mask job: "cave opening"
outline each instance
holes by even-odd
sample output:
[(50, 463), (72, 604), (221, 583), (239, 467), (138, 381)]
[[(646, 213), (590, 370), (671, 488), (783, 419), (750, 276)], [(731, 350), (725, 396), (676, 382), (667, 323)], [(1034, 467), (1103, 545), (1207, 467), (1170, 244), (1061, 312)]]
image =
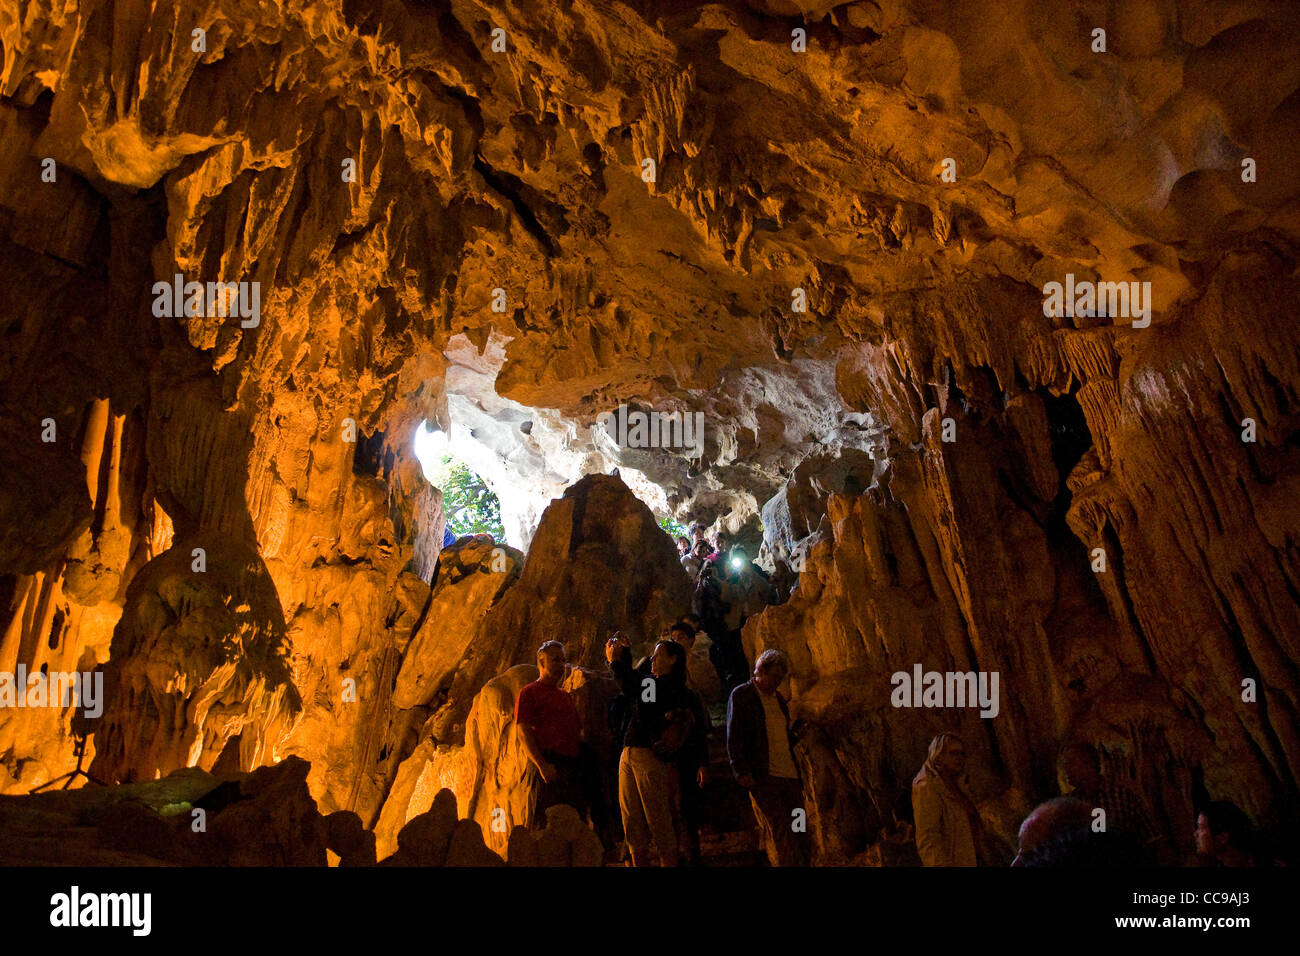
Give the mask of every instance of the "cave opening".
[[(674, 862), (673, 809), (698, 811), (690, 864), (1003, 866), (1019, 856), (1021, 823), (1062, 796), (1095, 811), (1128, 792), (1152, 863), (1191, 858), (1196, 801), (1232, 802), (1257, 826), (1296, 825), (1300, 634), (1300, 348), (1276, 307), (1296, 297), (1297, 179), (1279, 174), (1278, 148), (1300, 135), (1300, 70), (1288, 69), (1300, 4), (1252, 4), (1248, 20), (1166, 2), (1086, 23), (1056, 0), (1031, 19), (981, 3), (956, 18), (936, 3), (652, 5), (380, 4), (343, 0), (277, 16), (272, 5), (214, 4), (178, 19), (167, 4), (137, 4), (108, 31), (56, 4), (24, 4), (21, 30), (6, 29), (0, 220), (13, 307), (0, 315), (0, 610), (0, 861), (187, 865), (510, 866)], [(26, 675), (102, 677), (94, 707), (18, 706)], [(7, 799), (89, 775), (107, 785), (63, 806)], [(207, 810), (212, 836), (144, 813), (156, 804)], [(1066, 813), (1041, 863), (1099, 833)]]
[(491, 534), (496, 541), (510, 543), (502, 522), (500, 498), (491, 485), (458, 453), (473, 437), (453, 430), (452, 434), (423, 422), (416, 429), (413, 445), (425, 479), (442, 492), (446, 532), (443, 541), (444, 545), (459, 537), (481, 533)]
[[(586, 475), (615, 473), (651, 512), (661, 529), (671, 537), (687, 533), (673, 504), (673, 482), (666, 480), (662, 461), (642, 450), (628, 450), (611, 437), (597, 419), (570, 409), (524, 404), (498, 392), (497, 384), (511, 338), (494, 331), (476, 345), (465, 332), (452, 336), (442, 353), (448, 364), (444, 377), (445, 405), (416, 429), (416, 457), (446, 453), (459, 462), (497, 498), (505, 544), (526, 551), (545, 509), (571, 486)], [(433, 483), (447, 492), (438, 482), (448, 480), (442, 473)], [(425, 466), (426, 476), (438, 469)], [(470, 486), (474, 482), (459, 472)]]

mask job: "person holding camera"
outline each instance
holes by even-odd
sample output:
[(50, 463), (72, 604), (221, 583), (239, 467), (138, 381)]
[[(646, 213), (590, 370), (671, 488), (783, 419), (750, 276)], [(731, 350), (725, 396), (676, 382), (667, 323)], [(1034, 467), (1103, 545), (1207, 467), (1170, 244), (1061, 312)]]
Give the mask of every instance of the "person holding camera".
[(686, 654), (681, 645), (671, 640), (659, 640), (650, 659), (650, 674), (641, 676), (633, 666), (630, 639), (620, 633), (606, 642), (606, 658), (629, 706), (619, 770), (619, 803), (633, 866), (647, 866), (651, 841), (655, 844), (661, 866), (670, 867), (678, 865), (678, 841), (672, 810), (676, 764), (688, 756), (699, 766), (707, 762), (707, 721), (698, 697), (686, 687)]

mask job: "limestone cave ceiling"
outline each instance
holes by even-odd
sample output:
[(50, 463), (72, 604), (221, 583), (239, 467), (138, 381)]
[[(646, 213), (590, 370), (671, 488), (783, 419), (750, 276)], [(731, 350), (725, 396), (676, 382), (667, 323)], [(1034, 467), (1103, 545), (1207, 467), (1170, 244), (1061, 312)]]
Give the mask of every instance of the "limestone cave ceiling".
[[(430, 589), (405, 569), (430, 502), (409, 447), (418, 423), (462, 418), (503, 462), (498, 480), (536, 483), (544, 503), (582, 476), (630, 466), (663, 491), (669, 511), (734, 529), (782, 550), (833, 524), (802, 594), (745, 632), (769, 647), (789, 640), (812, 717), (843, 721), (873, 644), (931, 648), (1046, 675), (1052, 704), (1012, 704), (1017, 721), (985, 746), (1023, 792), (1050, 774), (1031, 741), (1057, 741), (1066, 726), (1123, 724), (1088, 695), (1130, 675), (1141, 719), (1181, 728), (1187, 707), (1207, 717), (1221, 752), (1206, 779), (1293, 795), (1300, 749), (1298, 517), (1300, 352), (1293, 322), (1300, 201), (1292, 154), (1300, 136), (1300, 10), (1290, 0), (971, 0), (529, 2), (9, 0), (0, 3), (0, 401), (0, 568), (11, 613), (0, 663), (48, 657), (52, 667), (133, 654), (115, 678), (124, 700), (144, 697), (167, 640), (149, 623), (164, 614), (180, 629), (214, 594), (179, 594), (192, 548), (204, 546), (222, 593), (245, 596), (230, 621), (246, 657), (235, 673), (186, 658), (191, 683), (231, 697), (228, 730), (179, 746), (162, 724), (110, 723), (97, 759), (120, 780), (216, 759), (235, 734), (249, 770), (279, 732), (312, 763), (312, 793), (326, 806), (380, 810), (391, 787), (416, 785), (393, 766), (361, 778), (356, 754), (412, 754), (411, 734), (429, 718), (437, 741), (462, 743), (474, 694), (541, 638), (525, 593), (580, 613), (529, 561), (511, 592), (460, 595), (458, 643), (393, 723), (376, 728), (314, 700), (344, 667), (388, 680), (381, 635), (417, 631)], [(704, 456), (619, 448), (594, 433), (596, 417), (620, 404), (704, 413)], [(1045, 314), (1045, 287), (1067, 279), (1149, 288), (1150, 318)], [(214, 313), (160, 315), (155, 282), (258, 283), (256, 324)], [(69, 767), (68, 748), (24, 751), (12, 724), (5, 766), (15, 790)], [(1269, 688), (1269, 712), (1235, 715), (1231, 697), (1247, 671)], [(536, 510), (525, 534), (561, 565), (569, 551)], [(619, 555), (639, 552), (628, 505), (605, 502), (591, 512), (620, 515)], [(1179, 761), (1212, 751), (1206, 738), (1169, 729)], [(618, 611), (659, 627), (643, 593)], [(909, 762), (920, 730), (882, 745)], [(596, 625), (579, 635), (584, 663), (598, 662)], [(1112, 556), (1109, 578), (1086, 573), (1094, 548)], [(856, 593), (850, 570), (886, 584), (871, 596)], [(837, 627), (858, 621), (864, 647), (846, 647)], [(515, 643), (485, 649), (483, 634), (513, 631)], [(350, 418), (371, 456), (339, 437)], [(1188, 669), (1194, 653), (1215, 665), (1215, 679)], [(681, 582), (655, 585), (689, 604)]]
[[(1248, 240), (1287, 253), (1296, 234), (1295, 186), (1282, 174), (1242, 183), (1241, 158), (1278, 171), (1296, 119), (1297, 64), (1282, 41), (1295, 26), (1287, 4), (1132, 4), (1109, 16), (1106, 4), (778, 4), (526, 4), (86, 5), (71, 11), (28, 3), (5, 16), (3, 88), (12, 255), (103, 284), (64, 307), (122, 324), (135, 362), (153, 371), (155, 390), (216, 372), (223, 403), (259, 429), (322, 428), (345, 417), (403, 440), (417, 415), (438, 415), (444, 346), (462, 332), (482, 348), (491, 332), (510, 337), (496, 392), (584, 425), (621, 400), (707, 412), (706, 475), (689, 478), (681, 460), (650, 467), (685, 505), (700, 491), (749, 488), (760, 505), (810, 450), (866, 443), (840, 428), (846, 411), (868, 410), (911, 435), (933, 385), (988, 367), (1004, 393), (1095, 384), (1100, 369), (1079, 367), (1078, 350), (1096, 353), (1109, 380), (1144, 337), (1103, 320), (1045, 320), (1038, 288), (1067, 272), (1112, 281), (1151, 281), (1156, 326), (1203, 286), (1205, 273)], [(150, 277), (260, 281), (262, 324), (255, 332), (225, 321), (149, 322)], [(862, 363), (887, 370), (899, 408), (863, 382)], [(122, 355), (107, 349), (85, 385), (113, 385)], [(56, 183), (32, 186), (34, 163), (48, 155), (64, 173)], [(1091, 24), (1109, 27), (1107, 54), (1092, 52)], [(792, 51), (792, 29), (806, 24), (806, 51)], [(47, 313), (50, 304), (29, 294), (17, 307)], [(793, 289), (805, 290), (807, 312), (792, 311)], [(506, 313), (490, 309), (496, 288), (505, 290)]]

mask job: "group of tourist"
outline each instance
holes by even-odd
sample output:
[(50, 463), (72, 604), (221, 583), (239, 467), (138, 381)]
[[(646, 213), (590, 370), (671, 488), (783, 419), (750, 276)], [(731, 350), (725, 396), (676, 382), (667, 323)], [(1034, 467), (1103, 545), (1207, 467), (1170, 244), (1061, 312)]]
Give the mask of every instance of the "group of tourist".
[[(610, 727), (620, 746), (617, 768), (617, 793), (623, 833), (633, 867), (652, 861), (651, 846), (661, 866), (698, 865), (711, 721), (699, 693), (693, 687), (688, 662), (698, 633), (688, 619), (673, 624), (643, 661), (633, 664), (630, 638), (618, 631), (606, 642), (605, 657), (621, 691), (610, 705)], [(727, 709), (726, 744), (733, 774), (745, 790), (782, 866), (808, 863), (807, 835), (794, 833), (788, 822), (803, 803), (787, 704), (777, 689), (788, 673), (788, 662), (780, 651), (768, 650), (759, 655), (752, 678), (733, 690)], [(549, 807), (565, 803), (588, 813), (594, 826), (601, 829), (599, 762), (584, 754), (579, 714), (573, 699), (560, 687), (566, 668), (563, 644), (549, 640), (538, 651), (539, 680), (522, 687), (515, 705), (515, 721), (525, 753), (539, 780), (533, 820), (540, 826)]]
[[(678, 538), (681, 561), (695, 581), (693, 611), (666, 628), (648, 656), (634, 664), (631, 638), (617, 630), (605, 643), (605, 660), (620, 690), (608, 709), (609, 729), (617, 746), (614, 764), (604, 764), (585, 743), (575, 700), (561, 688), (567, 669), (564, 644), (550, 640), (537, 651), (538, 680), (520, 689), (514, 717), (521, 744), (539, 781), (533, 821), (542, 826), (548, 808), (565, 803), (580, 810), (607, 839), (614, 829), (605, 795), (607, 776), (615, 779), (621, 830), (632, 865), (698, 865), (712, 727), (707, 705), (727, 697), (725, 743), (732, 776), (748, 795), (773, 863), (782, 866), (807, 865), (812, 855), (800, 771), (794, 755), (795, 736), (786, 699), (778, 689), (790, 672), (786, 654), (771, 648), (760, 653), (751, 672), (740, 638), (745, 619), (774, 599), (767, 576), (720, 535), (715, 547), (693, 526), (693, 540)], [(1074, 742), (1060, 754), (1070, 794), (1043, 802), (1021, 824), (1015, 866), (1173, 862), (1135, 789), (1104, 774), (1096, 750)], [(912, 833), (922, 864), (928, 866), (971, 866), (994, 862), (986, 848), (980, 814), (963, 781), (966, 762), (965, 743), (954, 733), (936, 735), (910, 789)], [(1249, 820), (1234, 804), (1211, 801), (1197, 813), (1197, 862), (1231, 866), (1252, 863)], [(1106, 810), (1105, 825), (1099, 831), (1096, 809)]]
[[(695, 540), (679, 539), (682, 563), (694, 581), (693, 610), (664, 631), (648, 656), (634, 664), (630, 637), (618, 630), (605, 642), (605, 659), (620, 690), (608, 709), (609, 728), (617, 745), (617, 800), (622, 832), (633, 867), (646, 865), (656, 858), (660, 866), (698, 865), (711, 724), (707, 705), (727, 699), (726, 747), (734, 779), (746, 791), (779, 865), (804, 865), (810, 860), (806, 827), (791, 827), (791, 820), (804, 804), (787, 703), (778, 688), (790, 670), (785, 654), (771, 649), (758, 656), (751, 675), (740, 638), (744, 622), (773, 598), (765, 573), (721, 536), (714, 546), (698, 527), (691, 528)], [(515, 704), (515, 721), (522, 747), (539, 782), (533, 822), (541, 826), (550, 807), (566, 803), (587, 814), (596, 830), (607, 829), (608, 817), (602, 796), (600, 759), (584, 745), (577, 705), (561, 687), (566, 669), (564, 645), (551, 640), (538, 649), (538, 680), (522, 688)]]
[(746, 682), (749, 676), (749, 664), (744, 654), (741, 636), (746, 620), (777, 600), (778, 594), (765, 571), (736, 547), (725, 532), (718, 532), (716, 546), (706, 540), (704, 528), (694, 523), (690, 529), (690, 537), (682, 536), (676, 538), (680, 561), (693, 582), (692, 608), (697, 627), (707, 633), (709, 640), (708, 655), (726, 693)]
[[(1062, 751), (1061, 761), (1070, 793), (1044, 801), (1027, 816), (1018, 830), (1018, 852), (1011, 866), (1135, 866), (1184, 862), (1200, 866), (1254, 866), (1259, 860), (1254, 849), (1251, 823), (1244, 813), (1229, 801), (1206, 801), (1196, 811), (1195, 856), (1190, 862), (1177, 860), (1134, 787), (1103, 774), (1098, 751), (1084, 744), (1071, 743)], [(943, 733), (932, 739), (925, 764), (913, 781), (911, 791), (916, 846), (924, 866), (972, 866), (992, 862), (984, 857), (981, 818), (962, 781), (966, 758), (963, 742), (955, 734)]]

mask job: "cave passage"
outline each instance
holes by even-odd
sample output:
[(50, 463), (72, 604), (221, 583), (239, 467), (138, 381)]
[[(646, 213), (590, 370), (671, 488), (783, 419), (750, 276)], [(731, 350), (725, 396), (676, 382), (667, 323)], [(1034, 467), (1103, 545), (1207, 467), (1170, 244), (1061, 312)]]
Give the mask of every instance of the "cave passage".
[[(500, 498), (486, 482), (452, 451), (452, 441), (443, 430), (430, 430), (426, 421), (418, 427), (413, 442), (413, 449), (424, 477), (442, 493), (442, 509), (447, 535), (442, 541), (444, 546), (456, 537), (481, 533), (491, 534), (498, 541), (508, 542), (502, 522)], [(462, 437), (457, 447), (464, 447), (464, 441), (473, 439), (461, 431)]]
[[(0, 5), (0, 332), (0, 871), (6, 866), (664, 866), (913, 868), (924, 901), (940, 886), (928, 867), (1300, 865), (1300, 336), (1285, 307), (1300, 298), (1300, 4), (1285, 0), (1076, 2), (725, 0), (707, 4), (231, 3), (26, 2)], [(993, 891), (958, 876), (952, 898)]]

